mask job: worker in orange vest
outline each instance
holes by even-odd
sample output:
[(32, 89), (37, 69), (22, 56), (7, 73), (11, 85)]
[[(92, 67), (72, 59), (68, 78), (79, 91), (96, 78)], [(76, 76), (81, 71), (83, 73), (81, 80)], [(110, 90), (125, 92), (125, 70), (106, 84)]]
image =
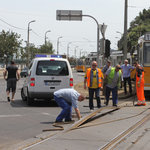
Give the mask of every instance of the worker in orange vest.
[(139, 106), (144, 105), (145, 106), (146, 105), (144, 93), (144, 82), (145, 84), (144, 76), (144, 72), (143, 67), (142, 67), (135, 61), (133, 64), (135, 68), (136, 66), (136, 90), (138, 101), (136, 105)]
[(102, 69), (97, 68), (97, 62), (95, 61), (93, 61), (91, 67), (92, 68), (87, 69), (87, 70), (84, 77), (84, 89), (86, 89), (86, 83), (87, 81), (87, 85), (89, 90), (89, 105), (90, 111), (91, 113), (94, 109), (93, 100), (94, 91), (95, 93), (95, 94), (97, 102), (97, 107), (99, 108), (101, 107), (100, 94), (100, 89), (104, 88), (103, 87), (102, 84), (103, 86), (103, 74), (101, 70)]

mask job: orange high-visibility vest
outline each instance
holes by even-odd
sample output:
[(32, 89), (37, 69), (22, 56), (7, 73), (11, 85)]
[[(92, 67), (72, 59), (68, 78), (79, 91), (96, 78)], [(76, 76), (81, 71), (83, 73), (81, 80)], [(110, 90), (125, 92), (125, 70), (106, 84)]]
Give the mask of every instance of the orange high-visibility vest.
[[(138, 105), (145, 104), (143, 105), (147, 104), (145, 102), (144, 89), (144, 82), (145, 84), (144, 77), (144, 70), (142, 73), (142, 77), (140, 85), (140, 87), (137, 86), (138, 84), (138, 80), (139, 82), (140, 77), (138, 77), (138, 72), (136, 73), (136, 89), (138, 101)], [(141, 66), (140, 69), (142, 69)]]
[[(97, 72), (96, 75), (98, 85), (98, 87), (101, 87), (102, 85), (102, 73), (101, 69), (97, 68), (98, 75), (98, 79), (97, 76)], [(88, 88), (89, 87), (93, 86), (91, 85), (90, 85), (91, 71), (93, 69), (89, 68), (91, 69), (87, 69), (87, 74), (86, 79)]]

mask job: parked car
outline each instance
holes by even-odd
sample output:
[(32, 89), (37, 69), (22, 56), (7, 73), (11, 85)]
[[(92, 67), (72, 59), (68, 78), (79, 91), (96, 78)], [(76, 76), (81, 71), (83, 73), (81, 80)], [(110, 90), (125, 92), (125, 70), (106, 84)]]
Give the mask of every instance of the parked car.
[(23, 86), (21, 90), (21, 94), (22, 100), (27, 101), (28, 106), (29, 105), (33, 105), (35, 99), (42, 99), (49, 100), (53, 99), (53, 93), (58, 90), (64, 88), (73, 88), (73, 77), (71, 68), (69, 63), (67, 59), (61, 58), (36, 58), (32, 60), (29, 66), (28, 73), (28, 75), (25, 80)]
[(26, 77), (28, 74), (28, 67), (24, 67), (22, 71), (20, 73), (21, 78), (24, 77)]

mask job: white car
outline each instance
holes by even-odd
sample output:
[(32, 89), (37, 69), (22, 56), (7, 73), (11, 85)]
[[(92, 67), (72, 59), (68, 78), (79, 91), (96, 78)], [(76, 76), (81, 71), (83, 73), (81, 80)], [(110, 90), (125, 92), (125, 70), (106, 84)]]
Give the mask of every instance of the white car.
[(29, 66), (28, 73), (28, 75), (25, 79), (23, 86), (21, 90), (21, 96), (24, 101), (28, 100), (27, 101), (28, 106), (29, 105), (33, 105), (34, 99), (50, 99), (50, 101), (53, 97), (53, 93), (58, 90), (64, 88), (73, 88), (73, 77), (71, 68), (69, 63), (67, 59), (61, 58), (37, 58), (33, 59)]

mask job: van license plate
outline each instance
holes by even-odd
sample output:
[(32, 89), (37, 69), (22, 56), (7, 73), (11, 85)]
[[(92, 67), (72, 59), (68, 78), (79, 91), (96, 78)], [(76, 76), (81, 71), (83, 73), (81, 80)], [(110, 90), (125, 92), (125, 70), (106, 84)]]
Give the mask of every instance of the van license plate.
[(45, 85), (50, 86), (60, 86), (60, 82), (45, 82)]

